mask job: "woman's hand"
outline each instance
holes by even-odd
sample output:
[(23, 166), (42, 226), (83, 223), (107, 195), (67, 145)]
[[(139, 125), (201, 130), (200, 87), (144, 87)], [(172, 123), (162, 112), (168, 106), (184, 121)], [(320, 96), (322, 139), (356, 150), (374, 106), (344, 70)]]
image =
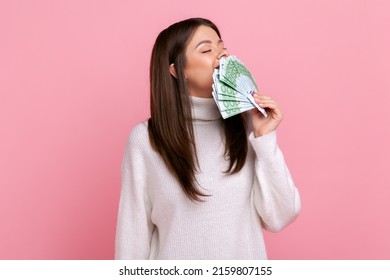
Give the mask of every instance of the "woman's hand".
[(268, 114), (268, 117), (264, 117), (264, 115), (256, 108), (252, 110), (252, 120), (253, 130), (255, 137), (261, 136), (271, 132), (275, 130), (283, 119), (283, 114), (280, 109), (277, 103), (270, 97), (256, 92), (253, 96), (255, 101), (258, 105), (266, 110)]

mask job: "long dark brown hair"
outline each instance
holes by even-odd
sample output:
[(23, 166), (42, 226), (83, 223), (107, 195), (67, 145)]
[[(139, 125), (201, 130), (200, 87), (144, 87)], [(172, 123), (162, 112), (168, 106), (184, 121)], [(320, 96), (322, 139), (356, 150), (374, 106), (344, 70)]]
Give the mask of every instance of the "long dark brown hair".
[[(200, 26), (209, 26), (221, 37), (218, 28), (210, 20), (199, 18), (191, 18), (173, 24), (159, 34), (155, 42), (152, 52), (150, 66), (150, 103), (151, 117), (148, 121), (148, 129), (151, 145), (161, 156), (168, 168), (177, 179), (188, 198), (194, 201), (202, 201), (201, 197), (207, 196), (201, 192), (195, 175), (198, 170), (198, 162), (192, 122), (192, 116), (190, 99), (184, 76), (184, 70), (186, 63), (185, 51), (188, 43), (195, 30)], [(229, 167), (226, 173), (231, 174), (239, 172), (244, 167), (247, 151), (247, 137), (244, 118), (240, 114), (224, 120), (223, 124), (225, 135), (225, 155), (229, 162)], [(176, 73), (176, 78), (171, 75), (169, 68), (173, 62)]]

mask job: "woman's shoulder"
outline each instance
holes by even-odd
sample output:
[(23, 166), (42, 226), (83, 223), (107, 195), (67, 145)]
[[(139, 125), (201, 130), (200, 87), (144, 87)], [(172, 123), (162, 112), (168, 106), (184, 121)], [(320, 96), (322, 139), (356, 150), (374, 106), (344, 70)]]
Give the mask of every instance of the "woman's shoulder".
[(128, 145), (144, 146), (145, 144), (149, 144), (148, 123), (147, 119), (135, 125), (131, 130), (128, 137)]

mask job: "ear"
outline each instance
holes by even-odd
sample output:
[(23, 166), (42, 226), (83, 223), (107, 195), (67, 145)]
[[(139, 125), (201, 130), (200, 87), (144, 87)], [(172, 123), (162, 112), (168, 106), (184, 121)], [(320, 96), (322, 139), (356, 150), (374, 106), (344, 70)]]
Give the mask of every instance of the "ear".
[(171, 64), (170, 64), (169, 68), (170, 74), (176, 78), (177, 78), (177, 76), (175, 68), (173, 63)]

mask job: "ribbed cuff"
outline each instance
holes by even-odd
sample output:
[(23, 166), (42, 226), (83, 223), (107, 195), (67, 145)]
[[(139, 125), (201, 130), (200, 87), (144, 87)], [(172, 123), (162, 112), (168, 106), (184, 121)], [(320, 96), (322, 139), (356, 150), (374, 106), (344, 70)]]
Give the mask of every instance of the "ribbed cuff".
[(259, 137), (255, 137), (253, 132), (250, 133), (249, 137), (249, 141), (251, 144), (256, 154), (256, 156), (257, 160), (267, 158), (274, 156), (277, 148), (277, 137), (276, 130)]

